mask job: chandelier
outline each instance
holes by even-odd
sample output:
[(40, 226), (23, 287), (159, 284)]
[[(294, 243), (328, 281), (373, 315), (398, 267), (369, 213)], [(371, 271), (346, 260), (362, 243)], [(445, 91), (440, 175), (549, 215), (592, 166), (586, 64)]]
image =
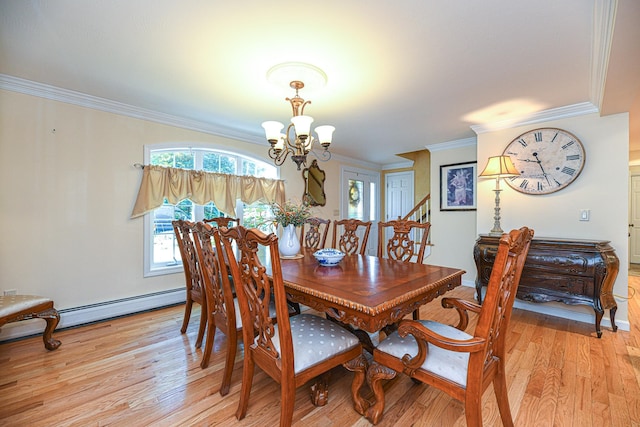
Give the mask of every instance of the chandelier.
[[(312, 153), (321, 161), (326, 161), (331, 158), (331, 154), (328, 150), (332, 140), (332, 134), (335, 128), (329, 125), (317, 126), (314, 130), (318, 137), (314, 138), (311, 133), (311, 124), (314, 118), (304, 115), (304, 107), (312, 102), (300, 97), (298, 91), (304, 87), (304, 83), (298, 80), (290, 81), (289, 87), (295, 90), (295, 97), (285, 99), (291, 103), (293, 116), (290, 123), (287, 127), (285, 133), (280, 133), (285, 125), (276, 121), (267, 121), (262, 123), (270, 148), (268, 153), (276, 165), (281, 165), (290, 154), (299, 171), (303, 163), (306, 167), (307, 154)], [(311, 149), (317, 141), (323, 149), (319, 154)]]

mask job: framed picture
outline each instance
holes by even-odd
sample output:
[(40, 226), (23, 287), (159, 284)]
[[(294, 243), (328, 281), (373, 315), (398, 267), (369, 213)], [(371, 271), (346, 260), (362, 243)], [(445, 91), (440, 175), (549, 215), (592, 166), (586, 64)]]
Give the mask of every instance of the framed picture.
[(477, 197), (476, 193), (477, 183), (477, 162), (467, 162), (440, 166), (440, 211), (468, 211), (477, 209)]

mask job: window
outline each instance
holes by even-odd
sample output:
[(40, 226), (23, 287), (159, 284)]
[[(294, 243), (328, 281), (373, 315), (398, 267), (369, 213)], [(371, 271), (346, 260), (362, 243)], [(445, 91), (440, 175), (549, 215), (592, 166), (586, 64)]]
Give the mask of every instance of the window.
[[(171, 222), (176, 219), (199, 221), (223, 215), (212, 202), (203, 206), (194, 204), (189, 200), (183, 200), (174, 206), (165, 201), (164, 205), (144, 217), (144, 277), (178, 272), (182, 270), (182, 262)], [(162, 166), (238, 175), (250, 175), (259, 177), (278, 178), (278, 172), (276, 167), (265, 162), (235, 153), (201, 147), (195, 148), (170, 146), (160, 144), (145, 148), (145, 163)], [(250, 227), (259, 227), (270, 212), (269, 206), (261, 203), (247, 205), (238, 201), (235, 217), (241, 218), (243, 225)]]

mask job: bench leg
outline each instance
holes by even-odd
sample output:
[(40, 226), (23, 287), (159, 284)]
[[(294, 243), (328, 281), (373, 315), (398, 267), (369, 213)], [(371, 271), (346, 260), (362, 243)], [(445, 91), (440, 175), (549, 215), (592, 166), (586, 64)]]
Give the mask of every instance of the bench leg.
[(46, 349), (51, 351), (57, 349), (61, 345), (60, 341), (53, 338), (52, 334), (59, 322), (60, 318), (58, 311), (54, 308), (51, 308), (35, 315), (34, 317), (44, 319), (46, 322), (46, 326), (45, 330), (43, 334), (43, 338), (44, 344)]

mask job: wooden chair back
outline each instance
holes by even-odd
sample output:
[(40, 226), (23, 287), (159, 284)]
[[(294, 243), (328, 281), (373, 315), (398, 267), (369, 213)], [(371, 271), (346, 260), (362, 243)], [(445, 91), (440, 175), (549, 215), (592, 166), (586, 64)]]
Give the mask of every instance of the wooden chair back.
[[(300, 242), (301, 247), (313, 250), (321, 249), (325, 247), (326, 240), (328, 233), (331, 221), (330, 219), (324, 219), (316, 217), (311, 217), (306, 220), (301, 227)], [(305, 233), (305, 225), (309, 226), (308, 230)]]
[[(375, 424), (381, 419), (384, 406), (384, 394), (380, 381), (394, 377), (397, 372), (403, 372), (415, 379), (439, 389), (464, 403), (467, 426), (482, 426), (482, 396), (485, 389), (493, 383), (503, 426), (513, 426), (508, 400), (505, 371), (506, 338), (514, 301), (522, 271), (534, 232), (525, 226), (501, 237), (483, 305), (454, 298), (443, 298), (442, 305), (446, 308), (455, 308), (460, 316), (460, 320), (456, 328), (433, 321), (401, 320), (397, 331), (388, 336), (374, 351), (374, 365), (371, 369), (371, 387), (374, 392), (376, 403), (369, 408), (366, 415)], [(462, 331), (468, 324), (468, 310), (480, 314), (473, 334), (469, 334)]]
[[(357, 253), (364, 255), (365, 253), (369, 234), (372, 224), (371, 220), (366, 222), (356, 219), (342, 219), (334, 222), (333, 233), (333, 247), (349, 255)], [(361, 239), (357, 233), (359, 229), (364, 231)], [(339, 229), (341, 229), (340, 235), (338, 237)]]
[[(267, 235), (257, 229), (247, 229), (241, 226), (228, 229), (222, 227), (219, 232), (221, 242), (228, 258), (239, 302), (243, 325), (244, 359), (242, 389), (236, 417), (241, 420), (246, 414), (255, 363), (281, 385), (281, 409), (280, 426), (291, 426), (295, 396), (295, 388), (341, 364), (355, 372), (354, 383), (363, 384), (366, 364), (362, 354), (362, 348), (356, 336), (322, 317), (304, 313), (290, 317), (278, 248), (278, 239), (275, 234)], [(317, 352), (318, 338), (326, 340), (324, 352)], [(275, 303), (276, 320), (269, 316), (269, 303)], [(296, 325), (296, 345), (294, 346), (290, 321)], [(239, 254), (238, 259), (234, 255), (232, 244), (235, 240)], [(312, 394), (312, 402), (319, 403), (318, 394)], [(270, 264), (270, 273), (265, 266)], [(261, 256), (266, 261), (264, 266)], [(295, 353), (296, 347), (301, 352)]]
[(222, 396), (226, 395), (229, 390), (233, 367), (237, 350), (238, 331), (241, 327), (241, 320), (236, 318), (236, 311), (233, 290), (228, 276), (228, 272), (219, 242), (218, 229), (206, 223), (202, 222), (195, 225), (195, 244), (202, 273), (202, 277), (206, 296), (207, 314), (207, 335), (201, 365), (203, 369), (208, 366), (217, 328), (227, 336), (227, 355), (220, 392)]
[[(216, 225), (218, 227), (228, 227), (238, 225), (240, 224), (240, 219), (236, 218), (228, 217), (216, 217), (212, 218), (203, 220), (204, 223), (212, 223)], [(234, 224), (231, 223), (236, 223)]]
[(201, 313), (200, 324), (196, 344), (197, 349), (201, 346), (206, 326), (206, 302), (203, 283), (192, 232), (193, 232), (195, 224), (192, 222), (184, 220), (176, 220), (172, 222), (182, 261), (185, 278), (186, 292), (186, 300), (185, 313), (181, 330), (182, 334), (186, 332), (190, 318), (192, 307), (194, 302), (200, 304), (201, 308)]
[[(405, 220), (399, 219), (386, 222), (378, 222), (378, 257), (385, 255), (390, 259), (406, 262), (411, 262), (415, 254), (417, 263), (423, 263), (426, 244), (431, 225), (430, 222), (421, 223), (411, 220)], [(385, 243), (385, 233), (388, 228), (392, 228), (393, 232), (393, 236)], [(415, 241), (412, 232), (419, 235), (419, 242)], [(416, 254), (416, 245), (418, 245), (418, 250)]]

